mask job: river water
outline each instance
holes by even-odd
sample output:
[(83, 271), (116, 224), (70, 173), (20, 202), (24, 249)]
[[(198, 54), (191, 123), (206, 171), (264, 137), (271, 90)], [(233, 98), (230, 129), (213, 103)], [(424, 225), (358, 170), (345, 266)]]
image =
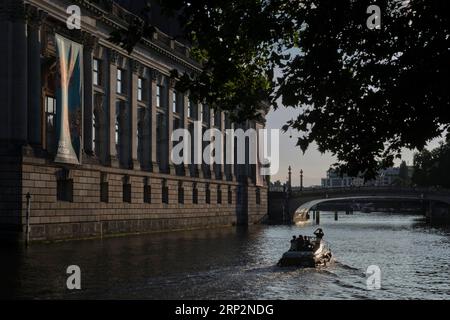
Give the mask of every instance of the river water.
[[(427, 226), (421, 216), (398, 214), (372, 213), (368, 214), (356, 212), (350, 216), (340, 215), (339, 221), (335, 223), (333, 214), (321, 212), (321, 225), (334, 256), (334, 261), (330, 266), (319, 269), (282, 269), (275, 266), (284, 251), (288, 250), (290, 237), (295, 234), (311, 234), (316, 227), (312, 223), (303, 227), (291, 226), (256, 226), (245, 230), (229, 228), (143, 235), (95, 240), (65, 242), (50, 244), (34, 244), (27, 251), (20, 248), (2, 248), (0, 254), (1, 273), (0, 278), (0, 287), (2, 295), (7, 298), (44, 299), (264, 299), (450, 299), (450, 229)], [(80, 266), (82, 291), (69, 291), (66, 286), (66, 268), (71, 265)], [(371, 265), (377, 265), (381, 271), (381, 290), (368, 290), (366, 270)]]

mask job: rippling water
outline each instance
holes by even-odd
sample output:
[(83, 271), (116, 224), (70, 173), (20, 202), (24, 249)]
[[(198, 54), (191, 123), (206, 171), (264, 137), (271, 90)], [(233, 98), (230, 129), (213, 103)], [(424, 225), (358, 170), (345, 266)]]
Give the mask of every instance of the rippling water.
[[(320, 269), (279, 269), (275, 264), (286, 249), (293, 234), (311, 234), (316, 226), (260, 226), (244, 230), (229, 228), (147, 235), (51, 244), (35, 244), (27, 250), (17, 249), (1, 249), (0, 260), (2, 271), (0, 276), (2, 295), (11, 298), (51, 299), (55, 298), (74, 299), (95, 299), (99, 298), (130, 299), (450, 299), (450, 230), (445, 228), (434, 228), (426, 225), (419, 216), (375, 213), (367, 214), (360, 213), (350, 216), (341, 215), (339, 221), (335, 223), (333, 215), (321, 214), (321, 225), (334, 255), (335, 262), (330, 266)], [(66, 289), (66, 268), (70, 265), (78, 265), (82, 272), (82, 290), (74, 292)], [(369, 291), (366, 287), (366, 270), (369, 265), (378, 265), (382, 270), (381, 289)]]

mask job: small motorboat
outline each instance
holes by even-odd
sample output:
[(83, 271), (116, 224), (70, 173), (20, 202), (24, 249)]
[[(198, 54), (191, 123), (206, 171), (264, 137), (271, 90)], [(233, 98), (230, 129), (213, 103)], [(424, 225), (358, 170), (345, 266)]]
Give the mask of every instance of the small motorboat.
[(291, 266), (302, 267), (309, 267), (326, 266), (331, 260), (332, 254), (326, 242), (322, 239), (324, 235), (322, 229), (318, 228), (314, 233), (316, 237), (309, 237), (305, 236), (297, 238), (295, 236), (291, 241), (291, 249), (283, 254), (277, 265), (281, 267), (287, 267)]

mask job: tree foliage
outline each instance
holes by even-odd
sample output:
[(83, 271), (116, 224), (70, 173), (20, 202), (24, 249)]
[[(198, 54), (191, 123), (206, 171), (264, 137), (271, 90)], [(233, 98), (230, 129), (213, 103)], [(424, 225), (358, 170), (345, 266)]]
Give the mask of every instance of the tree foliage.
[[(449, 20), (450, 2), (446, 0), (416, 0), (410, 1), (388, 0), (323, 0), (319, 1), (305, 0), (165, 0), (160, 3), (169, 14), (174, 12), (178, 15), (186, 37), (192, 45), (192, 55), (203, 65), (203, 71), (197, 74), (174, 74), (179, 80), (179, 88), (190, 92), (195, 99), (204, 100), (213, 107), (229, 111), (235, 121), (258, 117), (260, 110), (259, 100), (269, 100), (276, 109), (280, 101), (284, 106), (301, 109), (300, 115), (288, 123), (283, 129), (292, 128), (302, 132), (297, 144), (304, 152), (314, 140), (321, 152), (330, 152), (338, 158), (337, 168), (353, 177), (362, 172), (366, 178), (373, 178), (379, 169), (391, 166), (395, 158), (400, 156), (402, 148), (421, 149), (432, 139), (441, 135), (450, 125), (449, 74), (450, 57)], [(372, 30), (366, 26), (368, 5), (377, 4), (381, 9), (381, 28)]]
[(414, 171), (412, 181), (415, 185), (426, 187), (439, 187), (450, 188), (450, 136), (448, 136), (446, 142), (441, 144), (440, 146), (430, 151), (425, 149), (420, 152), (415, 154), (414, 159)]

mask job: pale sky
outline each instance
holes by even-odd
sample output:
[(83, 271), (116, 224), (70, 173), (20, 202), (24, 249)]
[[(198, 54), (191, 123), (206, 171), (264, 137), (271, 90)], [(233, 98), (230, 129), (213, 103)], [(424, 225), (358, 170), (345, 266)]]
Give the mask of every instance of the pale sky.
[[(318, 151), (316, 145), (311, 145), (304, 155), (298, 146), (296, 147), (297, 138), (299, 134), (292, 130), (292, 132), (280, 133), (280, 168), (278, 174), (272, 176), (271, 181), (280, 180), (282, 183), (286, 181), (288, 176), (288, 166), (292, 165), (292, 184), (297, 187), (300, 183), (300, 170), (303, 169), (304, 173), (304, 186), (321, 185), (321, 178), (326, 177), (326, 172), (331, 165), (337, 161), (329, 154), (322, 154)], [(267, 116), (266, 128), (271, 129), (281, 129), (284, 124), (289, 120), (296, 117), (298, 111), (292, 108), (286, 108), (282, 106), (275, 111), (272, 110)], [(409, 150), (404, 150), (403, 154), (403, 158), (408, 165), (412, 165), (414, 152)], [(433, 148), (438, 145), (438, 142), (442, 139), (436, 139), (427, 146)], [(292, 133), (292, 138), (289, 137)]]

